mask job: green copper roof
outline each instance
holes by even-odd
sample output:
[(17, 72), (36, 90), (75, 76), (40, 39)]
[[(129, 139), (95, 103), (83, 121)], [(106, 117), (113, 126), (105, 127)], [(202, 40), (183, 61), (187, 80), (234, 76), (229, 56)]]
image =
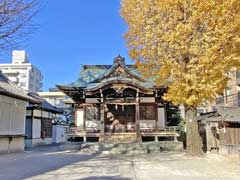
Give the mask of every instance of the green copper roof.
[(140, 82), (133, 79), (127, 78), (115, 77), (110, 78), (106, 79), (99, 83), (89, 83), (86, 88), (88, 90), (94, 90), (113, 82), (119, 82), (131, 84), (131, 85), (140, 87), (142, 89), (149, 89), (154, 88), (154, 84), (151, 82)]
[(85, 69), (83, 66), (80, 71), (79, 78), (74, 82), (66, 86), (80, 87), (84, 87), (88, 86), (89, 83), (105, 73), (108, 69), (99, 69), (101, 68), (97, 69), (98, 68), (94, 69)]
[[(80, 70), (79, 78), (74, 82), (66, 85), (62, 85), (62, 87), (69, 87), (89, 89), (93, 89), (99, 86), (101, 86), (101, 84), (107, 84), (108, 82), (117, 81), (121, 81), (130, 82), (137, 85), (141, 86), (146, 89), (147, 88), (154, 88), (155, 86), (153, 79), (144, 79), (136, 68), (132, 65), (126, 65), (123, 58), (119, 56), (114, 60), (114, 61), (113, 65), (83, 65)], [(130, 77), (123, 77), (120, 73), (120, 75), (116, 77), (116, 75), (113, 77), (109, 76), (119, 67), (120, 67), (124, 69)]]

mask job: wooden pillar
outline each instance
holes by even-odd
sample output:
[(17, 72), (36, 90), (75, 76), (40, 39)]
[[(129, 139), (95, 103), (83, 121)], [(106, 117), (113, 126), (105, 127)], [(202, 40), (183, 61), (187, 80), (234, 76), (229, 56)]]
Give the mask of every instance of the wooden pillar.
[[(155, 125), (156, 123), (155, 127), (156, 125), (155, 130), (156, 132), (158, 129), (158, 120), (159, 122), (158, 116), (158, 112), (159, 114), (158, 109), (158, 103), (157, 98), (158, 100), (158, 92), (156, 88), (155, 91), (155, 117), (156, 121)], [(156, 137), (155, 140), (156, 142)]]
[(178, 142), (176, 133), (174, 136), (174, 142)]
[(87, 138), (86, 133), (83, 137), (83, 142), (87, 142)]
[(78, 114), (76, 106), (74, 112), (75, 110), (74, 114), (75, 113), (74, 119), (74, 123), (77, 128), (77, 124)]
[(136, 111), (135, 115), (136, 127), (137, 141), (140, 141), (141, 137), (140, 136), (140, 131), (139, 116), (139, 103), (136, 103), (136, 109), (135, 113)]
[(140, 117), (139, 112), (139, 90), (137, 90), (136, 99), (136, 104), (135, 115), (136, 127), (137, 141), (141, 141), (140, 132), (140, 126), (139, 121)]
[(87, 112), (86, 114), (87, 110), (87, 108), (85, 105), (83, 108), (83, 130), (86, 131), (86, 124)]
[(101, 88), (100, 91), (101, 100), (100, 105), (100, 117), (101, 129), (101, 133), (100, 140), (98, 141), (103, 142), (104, 140), (104, 110), (103, 95)]
[(155, 131), (159, 130), (158, 129), (158, 104), (156, 103), (156, 99), (155, 101), (155, 121), (156, 119), (155, 127)]

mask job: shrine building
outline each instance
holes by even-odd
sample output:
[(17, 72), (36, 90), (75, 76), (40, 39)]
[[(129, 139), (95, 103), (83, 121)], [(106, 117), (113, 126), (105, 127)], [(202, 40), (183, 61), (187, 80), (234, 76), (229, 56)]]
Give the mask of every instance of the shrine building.
[(164, 138), (176, 139), (177, 134), (175, 130), (166, 127), (166, 123), (167, 119), (166, 114), (166, 109), (162, 97), (165, 89), (156, 85), (153, 80), (144, 78), (139, 72), (134, 65), (126, 65), (124, 58), (119, 55), (119, 56), (115, 58), (112, 65), (83, 65), (79, 77), (76, 82), (66, 85), (56, 85), (59, 89), (71, 98), (74, 105), (75, 113), (75, 127), (73, 127), (69, 133), (69, 137), (73, 139), (78, 139), (83, 141), (110, 142), (122, 141), (127, 142), (141, 141), (145, 138), (151, 139), (154, 141), (159, 141)]

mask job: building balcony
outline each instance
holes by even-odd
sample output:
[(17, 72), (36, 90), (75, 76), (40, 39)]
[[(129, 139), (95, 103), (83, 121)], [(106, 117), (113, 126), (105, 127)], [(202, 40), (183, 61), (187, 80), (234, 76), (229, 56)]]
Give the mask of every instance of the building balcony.
[(218, 106), (229, 106), (236, 107), (240, 107), (240, 93), (236, 93), (238, 94), (234, 94), (226, 96), (222, 96), (218, 98), (217, 97), (216, 104)]
[(240, 78), (239, 76), (236, 80), (236, 84), (239, 85), (240, 85)]
[(2, 71), (5, 75), (18, 76), (19, 74), (19, 72), (15, 70), (6, 70), (2, 69)]
[(8, 76), (9, 80), (15, 83), (18, 83), (19, 82), (17, 77), (9, 76), (9, 78)]

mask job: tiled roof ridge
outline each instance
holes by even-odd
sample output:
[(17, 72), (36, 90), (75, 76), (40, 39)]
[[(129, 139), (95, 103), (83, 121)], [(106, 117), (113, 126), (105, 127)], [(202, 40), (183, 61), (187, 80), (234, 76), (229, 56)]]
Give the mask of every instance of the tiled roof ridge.
[(127, 73), (131, 76), (139, 80), (140, 81), (144, 82), (147, 81), (140, 76), (131, 72), (131, 70), (125, 63), (125, 58), (124, 58), (119, 55), (114, 59), (113, 65), (104, 73), (100, 76), (98, 77), (94, 80), (89, 83), (95, 83), (100, 81), (109, 76), (119, 67), (123, 68), (126, 72)]
[[(83, 68), (84, 70), (89, 69), (109, 69), (113, 66), (111, 65), (90, 65), (86, 64), (82, 66), (84, 67)], [(133, 64), (127, 64), (126, 66), (129, 68), (135, 68), (137, 67)]]
[(44, 109), (60, 113), (63, 111), (60, 110), (55, 106), (50, 103), (42, 97), (36, 93), (34, 92), (30, 92), (29, 95), (30, 96), (34, 98), (35, 99), (36, 99), (41, 102), (40, 107)]
[(223, 107), (218, 107), (217, 111), (208, 113), (202, 114), (198, 117), (198, 120), (203, 120), (205, 119), (207, 121), (223, 121), (227, 122), (240, 123), (240, 107), (231, 107), (225, 106)]
[[(27, 91), (23, 89), (11, 81), (0, 71), (0, 83), (2, 83), (2, 85), (0, 87), (0, 94), (5, 95), (11, 97), (13, 97), (17, 99), (20, 99), (33, 102), (35, 103), (39, 103), (40, 102), (36, 99), (29, 96)], [(12, 88), (9, 88), (10, 87)]]

